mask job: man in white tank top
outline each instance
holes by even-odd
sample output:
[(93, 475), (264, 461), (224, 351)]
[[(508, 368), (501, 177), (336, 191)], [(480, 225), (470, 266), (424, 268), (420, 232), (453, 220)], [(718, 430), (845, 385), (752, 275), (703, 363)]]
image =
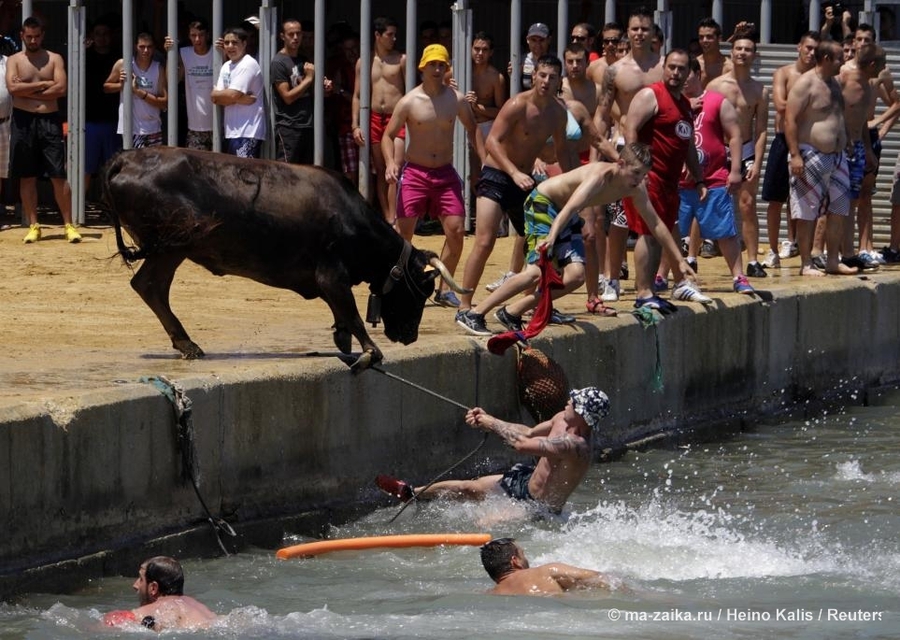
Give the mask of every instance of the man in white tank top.
[[(137, 148), (162, 145), (162, 131), (161, 110), (167, 106), (167, 85), (164, 65), (153, 60), (155, 48), (153, 36), (147, 33), (141, 33), (137, 36), (132, 67), (132, 147)], [(111, 93), (121, 92), (125, 81), (124, 60), (119, 60), (114, 66), (104, 86), (104, 91)], [(124, 106), (120, 96), (118, 133), (123, 134), (123, 116)]]
[[(187, 148), (203, 150), (212, 150), (212, 131), (213, 109), (211, 94), (214, 85), (213, 78), (213, 54), (210, 45), (208, 23), (202, 19), (196, 19), (189, 24), (189, 35), (191, 46), (180, 47), (179, 79), (185, 82), (187, 118), (187, 131), (186, 144)], [(167, 35), (164, 47), (167, 52), (175, 45), (175, 41)]]

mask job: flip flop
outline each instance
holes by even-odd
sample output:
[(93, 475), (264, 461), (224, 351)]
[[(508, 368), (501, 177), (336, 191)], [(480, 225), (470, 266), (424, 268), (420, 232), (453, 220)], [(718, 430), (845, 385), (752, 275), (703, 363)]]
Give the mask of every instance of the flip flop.
[(375, 479), (375, 483), (378, 488), (385, 493), (400, 500), (405, 503), (411, 500), (414, 496), (414, 492), (411, 485), (406, 482), (387, 475), (378, 475)]

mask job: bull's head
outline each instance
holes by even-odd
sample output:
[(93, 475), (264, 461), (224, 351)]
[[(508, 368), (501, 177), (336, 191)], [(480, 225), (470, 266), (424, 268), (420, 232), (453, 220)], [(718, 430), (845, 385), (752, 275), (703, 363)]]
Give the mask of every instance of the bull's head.
[(404, 243), (404, 248), (398, 261), (392, 269), (379, 295), (377, 290), (373, 292), (381, 298), (381, 318), (384, 323), (384, 333), (393, 342), (399, 341), (405, 345), (416, 341), (425, 302), (434, 291), (436, 278), (441, 275), (450, 287), (458, 293), (468, 293), (472, 292), (457, 285), (444, 265), (434, 253), (415, 249), (408, 243)]

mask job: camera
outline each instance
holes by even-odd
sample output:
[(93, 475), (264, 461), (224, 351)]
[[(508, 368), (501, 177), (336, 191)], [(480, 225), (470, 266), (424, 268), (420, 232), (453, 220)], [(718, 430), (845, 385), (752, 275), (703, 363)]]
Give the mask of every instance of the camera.
[(839, 1), (835, 2), (827, 2), (823, 3), (823, 9), (830, 7), (832, 8), (832, 13), (835, 17), (839, 17), (843, 14), (844, 10), (842, 3)]

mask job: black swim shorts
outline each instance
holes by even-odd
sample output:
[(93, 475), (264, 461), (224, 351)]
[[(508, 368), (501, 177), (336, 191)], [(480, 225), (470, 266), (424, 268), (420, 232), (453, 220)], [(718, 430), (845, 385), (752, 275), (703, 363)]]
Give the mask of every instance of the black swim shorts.
[(528, 488), (529, 481), (534, 471), (534, 467), (521, 463), (517, 463), (500, 478), (500, 485), (509, 496), (517, 500), (533, 500)]
[(482, 166), (480, 178), (476, 185), (476, 196), (484, 197), (497, 202), (508, 215), (509, 219), (517, 233), (521, 236), (525, 236), (524, 219), (524, 204), (529, 192), (520, 189), (508, 174), (501, 170), (488, 166)]
[(45, 174), (51, 178), (66, 178), (66, 152), (63, 136), (61, 117), (58, 112), (48, 113), (35, 113), (13, 108), (10, 141), (10, 162), (9, 173), (10, 177), (26, 178), (39, 177)]

